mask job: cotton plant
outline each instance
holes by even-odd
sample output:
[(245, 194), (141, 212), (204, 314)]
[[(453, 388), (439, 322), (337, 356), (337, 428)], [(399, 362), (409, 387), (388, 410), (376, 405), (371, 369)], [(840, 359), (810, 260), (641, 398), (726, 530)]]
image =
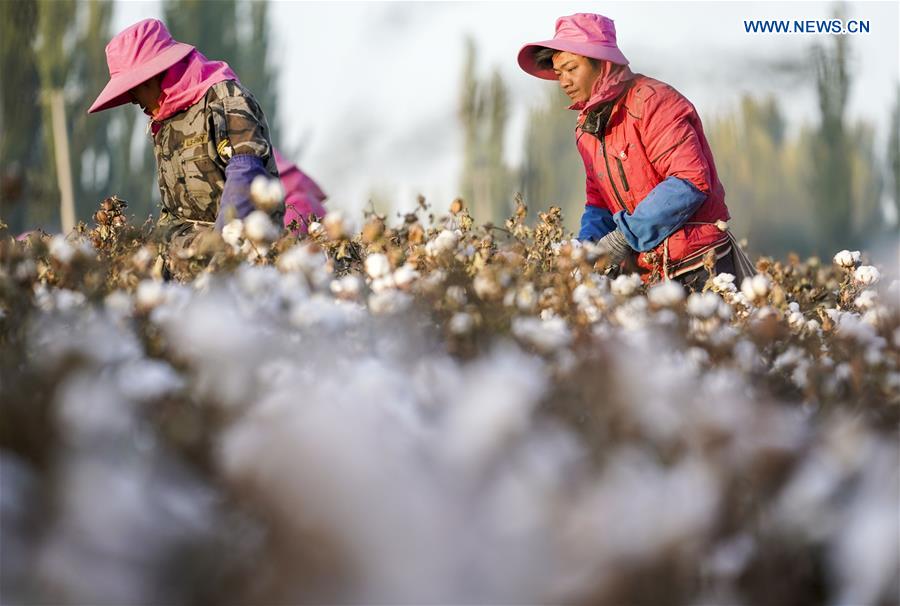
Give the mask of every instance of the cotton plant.
[[(52, 600), (86, 604), (111, 597), (124, 603), (189, 601), (290, 602), (642, 602), (650, 587), (671, 601), (702, 603), (712, 595), (693, 581), (702, 577), (736, 602), (753, 602), (761, 588), (788, 588), (835, 603), (887, 603), (896, 593), (896, 482), (890, 481), (900, 390), (900, 322), (886, 281), (854, 251), (840, 251), (831, 262), (758, 259), (757, 275), (738, 285), (731, 274), (718, 274), (692, 294), (675, 281), (645, 284), (639, 275), (608, 273), (594, 247), (567, 238), (558, 211), (541, 212), (532, 226), (521, 203), (504, 229), (476, 226), (460, 200), (446, 214), (430, 220), (424, 203), (395, 222), (369, 212), (358, 231), (348, 216), (332, 211), (299, 239), (249, 216), (215, 238), (195, 244), (176, 280), (163, 279), (159, 241), (121, 222), (120, 206), (110, 201), (99, 226), (78, 237), (0, 242), (0, 424), (18, 427), (15, 439), (0, 434), (1, 522), (17, 563), (10, 601), (37, 601), (33, 587), (53, 587)], [(824, 563), (812, 569), (779, 560), (785, 552)]]

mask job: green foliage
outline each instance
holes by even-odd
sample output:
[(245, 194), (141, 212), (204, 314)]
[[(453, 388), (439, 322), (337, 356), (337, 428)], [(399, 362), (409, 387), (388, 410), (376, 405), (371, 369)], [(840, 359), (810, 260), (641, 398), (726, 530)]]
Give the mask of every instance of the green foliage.
[(175, 39), (193, 45), (208, 59), (227, 61), (242, 83), (251, 90), (265, 113), (271, 132), (272, 141), (277, 141), (278, 125), (274, 67), (268, 59), (268, 2), (256, 0), (164, 0), (164, 21)]
[(575, 113), (567, 110), (568, 99), (557, 86), (548, 91), (546, 102), (541, 106), (533, 108), (528, 115), (524, 145), (524, 156), (520, 176), (521, 188), (533, 214), (540, 207), (552, 205), (561, 207), (566, 221), (566, 228), (576, 233), (585, 202), (585, 179), (583, 163), (575, 145)]
[(847, 37), (835, 36), (831, 47), (813, 47), (811, 68), (814, 74), (820, 116), (817, 124), (802, 124), (796, 137), (785, 137), (784, 121), (774, 97), (761, 100), (745, 96), (737, 113), (713, 121), (709, 136), (720, 178), (725, 186), (735, 233), (748, 238), (750, 250), (758, 254), (783, 254), (793, 251), (803, 254), (829, 255), (832, 250), (862, 247), (879, 233), (883, 225), (879, 204), (884, 179), (875, 148), (873, 126), (863, 122), (847, 124), (846, 105), (852, 82), (847, 65)]
[(895, 207), (895, 215), (900, 221), (900, 87), (898, 85), (890, 125), (890, 130), (887, 153), (888, 165), (888, 176), (891, 188), (891, 193)]
[(463, 131), (463, 164), (460, 185), (461, 194), (478, 220), (501, 224), (512, 208), (513, 179), (503, 157), (505, 135), (508, 116), (508, 91), (499, 72), (495, 70), (488, 81), (480, 81), (476, 73), (477, 53), (473, 40), (467, 38), (465, 49), (465, 61), (462, 75), (458, 114)]
[(28, 175), (38, 163), (43, 152), (38, 136), (41, 117), (34, 109), (39, 101), (40, 79), (31, 42), (36, 36), (38, 17), (37, 2), (33, 0), (20, 0), (15, 2), (0, 2), (0, 72), (2, 79), (0, 90), (0, 184), (0, 218), (6, 220), (14, 231), (21, 231), (25, 223), (27, 206), (35, 206), (32, 196), (34, 188)]

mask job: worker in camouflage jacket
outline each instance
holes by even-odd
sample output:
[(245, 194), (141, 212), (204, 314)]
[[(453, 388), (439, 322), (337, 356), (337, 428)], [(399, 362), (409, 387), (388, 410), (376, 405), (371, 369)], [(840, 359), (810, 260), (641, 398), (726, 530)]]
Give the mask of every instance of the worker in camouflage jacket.
[[(250, 184), (259, 174), (277, 179), (278, 173), (265, 115), (250, 91), (243, 87), (226, 62), (208, 60), (192, 46), (175, 41), (161, 21), (147, 18), (117, 34), (105, 48), (111, 79), (88, 112), (100, 111), (130, 102), (139, 104), (150, 118), (149, 131), (153, 139), (161, 198), (161, 211), (158, 225), (173, 254), (191, 248), (198, 235), (220, 229), (232, 219), (244, 217), (255, 209), (250, 198)], [(283, 204), (270, 213), (277, 225), (281, 225), (284, 209)]]

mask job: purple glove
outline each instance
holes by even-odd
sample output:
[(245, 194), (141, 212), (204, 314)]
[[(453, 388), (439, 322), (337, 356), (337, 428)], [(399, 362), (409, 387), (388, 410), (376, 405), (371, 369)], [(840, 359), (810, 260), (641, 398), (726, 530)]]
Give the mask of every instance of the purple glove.
[(262, 159), (254, 155), (235, 155), (227, 165), (225, 171), (225, 182), (216, 219), (215, 226), (217, 230), (221, 231), (225, 224), (227, 216), (232, 214), (228, 209), (235, 209), (232, 218), (243, 218), (250, 214), (255, 208), (250, 198), (250, 186), (254, 178), (258, 175), (268, 175)]

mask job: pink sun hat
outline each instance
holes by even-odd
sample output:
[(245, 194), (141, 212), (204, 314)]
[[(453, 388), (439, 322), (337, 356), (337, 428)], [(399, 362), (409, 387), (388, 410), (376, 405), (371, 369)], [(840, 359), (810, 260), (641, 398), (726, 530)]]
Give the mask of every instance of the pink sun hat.
[(194, 50), (193, 46), (175, 41), (163, 23), (156, 19), (145, 19), (129, 27), (115, 36), (106, 47), (106, 56), (111, 79), (89, 109), (87, 113), (93, 113), (128, 103), (132, 100), (128, 93), (131, 89), (166, 70)]
[(623, 65), (630, 63), (617, 47), (615, 27), (613, 20), (601, 15), (588, 13), (578, 13), (573, 15), (561, 17), (556, 21), (556, 31), (553, 39), (527, 44), (518, 52), (518, 63), (525, 72), (540, 78), (550, 80), (557, 80), (556, 74), (550, 69), (542, 69), (536, 64), (535, 53), (542, 48), (547, 48), (574, 53), (587, 57)]

